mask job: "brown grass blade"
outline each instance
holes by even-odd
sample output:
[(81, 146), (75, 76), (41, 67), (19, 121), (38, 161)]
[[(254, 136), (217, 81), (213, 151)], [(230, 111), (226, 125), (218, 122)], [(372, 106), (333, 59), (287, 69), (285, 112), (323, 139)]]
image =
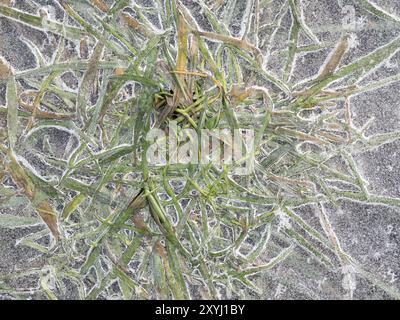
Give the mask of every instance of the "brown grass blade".
[(214, 40), (226, 43), (240, 48), (244, 50), (249, 51), (253, 53), (258, 63), (262, 66), (264, 63), (264, 59), (261, 50), (252, 44), (244, 40), (237, 38), (225, 35), (215, 33), (211, 32), (207, 32), (194, 30), (191, 32), (196, 35), (208, 38)]
[(29, 199), (39, 215), (46, 224), (50, 230), (55, 239), (59, 241), (59, 235), (57, 218), (57, 214), (46, 199), (45, 194), (41, 191), (39, 187), (35, 185), (13, 154), (10, 152), (8, 152), (9, 164), (8, 162), (7, 168), (13, 179), (20, 189), (21, 188), (28, 199)]
[(337, 68), (341, 62), (344, 55), (347, 51), (349, 47), (348, 37), (347, 36), (340, 40), (340, 41), (336, 47), (331, 54), (325, 66), (321, 72), (318, 77), (318, 79), (324, 78), (333, 74), (333, 73)]
[(105, 13), (107, 13), (109, 10), (109, 8), (107, 4), (102, 0), (92, 0), (92, 4), (98, 8)]

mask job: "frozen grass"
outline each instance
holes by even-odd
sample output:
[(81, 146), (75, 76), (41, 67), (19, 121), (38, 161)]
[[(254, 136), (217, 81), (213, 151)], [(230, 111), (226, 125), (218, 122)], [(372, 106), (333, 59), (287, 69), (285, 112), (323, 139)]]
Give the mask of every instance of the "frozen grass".
[[(364, 278), (394, 298), (400, 298), (400, 292), (369, 272), (343, 249), (326, 212), (327, 203), (339, 208), (341, 199), (399, 207), (400, 199), (370, 193), (353, 156), (399, 139), (400, 131), (366, 137), (365, 129), (353, 125), (350, 96), (398, 82), (400, 76), (396, 75), (362, 87), (359, 81), (400, 49), (400, 37), (346, 65), (341, 62), (349, 47), (349, 38), (345, 33), (315, 77), (296, 83), (292, 81), (297, 54), (324, 47), (305, 22), (299, 0), (279, 1), (281, 9), (270, 25), (261, 25), (262, 12), (277, 1), (251, 0), (245, 6), (240, 30), (234, 36), (228, 27), (240, 1), (196, 1), (196, 7), (187, 7), (178, 0), (155, 0), (150, 7), (129, 1), (75, 1), (59, 0), (59, 4), (65, 14), (62, 22), (40, 10), (41, 16), (18, 10), (6, 2), (1, 2), (0, 15), (34, 28), (46, 31), (48, 40), (55, 47), (52, 59), (46, 59), (33, 43), (28, 44), (38, 63), (35, 69), (15, 72), (2, 58), (0, 65), (0, 81), (7, 86), (6, 105), (0, 108), (0, 117), (6, 119), (7, 127), (1, 129), (0, 198), (3, 204), (12, 207), (24, 202), (46, 223), (48, 229), (29, 234), (17, 242), (21, 246), (29, 246), (46, 254), (41, 266), (0, 275), (0, 292), (16, 298), (63, 298), (70, 286), (80, 299), (113, 298), (138, 299), (181, 299), (266, 297), (256, 277), (288, 259), (300, 261), (299, 253), (302, 249), (328, 270), (343, 274), (343, 286), (348, 296), (352, 297), (357, 276)], [(154, 168), (142, 156), (149, 147), (144, 138), (151, 128), (164, 126), (169, 119), (175, 119), (181, 128), (207, 129), (220, 128), (252, 128), (256, 130), (256, 166), (253, 175), (243, 177), (232, 175), (233, 166), (166, 165)], [(291, 26), (284, 52), (286, 62), (280, 74), (275, 74), (266, 67), (275, 37), (287, 12), (291, 18)], [(9, 215), (0, 215), (0, 227), (13, 229), (39, 224), (37, 217)], [(25, 150), (32, 150), (52, 171), (51, 178), (29, 166), (22, 156)], [(52, 129), (68, 132), (68, 141), (63, 152), (53, 150), (48, 140)], [(360, 4), (369, 12), (392, 23), (399, 23), (398, 19), (368, 1), (364, 0)], [(294, 208), (306, 204), (315, 211), (318, 228), (310, 225)], [(28, 276), (38, 276), (38, 285), (28, 288), (14, 286), (14, 280)], [(63, 78), (71, 72), (80, 85), (75, 88)], [(197, 21), (199, 14), (210, 27), (209, 31), (202, 30)], [(298, 45), (301, 34), (312, 43), (306, 47)], [(343, 85), (340, 81), (352, 75), (357, 81)], [(74, 55), (66, 55), (72, 43), (78, 44)], [(265, 40), (263, 35), (265, 29), (273, 29)], [(51, 243), (43, 242), (51, 233)]]

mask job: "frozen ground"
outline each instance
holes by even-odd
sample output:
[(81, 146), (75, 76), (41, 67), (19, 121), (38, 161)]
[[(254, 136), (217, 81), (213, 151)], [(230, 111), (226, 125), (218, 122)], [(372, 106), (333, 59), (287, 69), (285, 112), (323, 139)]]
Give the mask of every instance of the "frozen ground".
[[(367, 54), (400, 36), (400, 1), (376, 0), (371, 1), (392, 15), (398, 23), (391, 23), (370, 13), (356, 0), (302, 0), (301, 2), (305, 21), (312, 32), (326, 47), (319, 50), (297, 55), (291, 78), (293, 84), (317, 74), (329, 54), (345, 32), (351, 36), (351, 44), (341, 63), (345, 65)], [(326, 205), (326, 213), (343, 249), (357, 261), (374, 277), (395, 291), (400, 292), (400, 207), (369, 204), (342, 199), (337, 206)], [(343, 299), (351, 296), (356, 299), (389, 299), (393, 297), (376, 285), (343, 266), (329, 270), (312, 258), (308, 252), (295, 248), (296, 257), (290, 257), (274, 268), (256, 278), (255, 283), (263, 289), (261, 297), (254, 294), (254, 298), (273, 299)], [(359, 127), (369, 124), (365, 132), (366, 136), (400, 130), (400, 80), (388, 86), (354, 96), (350, 99), (354, 124)], [(397, 140), (370, 151), (354, 156), (363, 179), (368, 182), (367, 188), (370, 193), (400, 198), (400, 141)], [(52, 55), (52, 44), (45, 33), (6, 18), (0, 14), (0, 54), (15, 70), (22, 71), (37, 67), (35, 56), (24, 40), (28, 39), (38, 47), (46, 59)], [(0, 275), (19, 272), (44, 265), (51, 254), (45, 254), (31, 246), (18, 244), (19, 239), (47, 228), (44, 224), (24, 228), (8, 227), (2, 222), (0, 226)], [(277, 75), (284, 67), (281, 51), (286, 47), (292, 17), (287, 14), (282, 17), (282, 23), (276, 34), (267, 68)], [(0, 287), (0, 298), (9, 299), (19, 290), (24, 292), (23, 298), (43, 299), (43, 295), (34, 291), (40, 278), (36, 275), (28, 275), (8, 283), (7, 293), (3, 294)], [(396, 52), (390, 59), (364, 78), (362, 85), (400, 73), (400, 53)], [(15, 0), (14, 7), (35, 15), (40, 7), (46, 6), (52, 10), (52, 18), (60, 21), (63, 14), (60, 7), (50, 0)], [(28, 202), (15, 197), (15, 202), (1, 200), (0, 205), (0, 215), (35, 217), (35, 212), (28, 206)], [(69, 138), (65, 131), (47, 131), (46, 138), (55, 155), (64, 153)], [(46, 168), (33, 150), (21, 150), (21, 155), (40, 173), (47, 177), (59, 176), (60, 172)], [(303, 206), (295, 209), (305, 221), (316, 228), (321, 228), (317, 220), (317, 214), (312, 207)], [(259, 25), (269, 23), (277, 14), (283, 0), (276, 0), (263, 11)], [(246, 1), (239, 0), (230, 27), (233, 37), (242, 27), (235, 23), (246, 10)], [(65, 289), (60, 297), (65, 299), (77, 297), (76, 287), (65, 282)], [(182, 1), (196, 12), (195, 17), (201, 24), (202, 12), (196, 11), (197, 1)], [(3, 82), (0, 86), (0, 106), (6, 106), (6, 86)], [(299, 46), (313, 44), (302, 32), (299, 38)], [(75, 80), (73, 76), (65, 74), (65, 82), (72, 88)], [(257, 40), (261, 43), (270, 36), (267, 29)], [(6, 117), (0, 116), (0, 128), (6, 128)], [(50, 238), (43, 238), (38, 242), (46, 247)], [(136, 1), (140, 4), (151, 3), (146, 1)], [(250, 33), (248, 41), (255, 41)], [(205, 21), (204, 28), (211, 29)], [(1, 5), (9, 1), (0, 0)], [(55, 210), (62, 211), (62, 205)], [(72, 55), (76, 49), (71, 47)], [(342, 106), (345, 101), (338, 101)]]

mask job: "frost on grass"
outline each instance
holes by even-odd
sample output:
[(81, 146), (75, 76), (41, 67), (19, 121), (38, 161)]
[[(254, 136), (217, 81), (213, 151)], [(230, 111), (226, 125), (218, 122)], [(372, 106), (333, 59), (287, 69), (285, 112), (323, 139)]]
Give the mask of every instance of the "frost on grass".
[[(2, 298), (67, 299), (157, 299), (254, 298), (259, 299), (400, 298), (397, 274), (399, 193), (396, 175), (393, 188), (385, 193), (384, 177), (367, 179), (386, 157), (371, 167), (369, 160), (398, 152), (398, 111), (389, 119), (384, 116), (392, 106), (385, 103), (399, 86), (398, 62), (400, 43), (398, 8), (383, 8), (368, 0), (359, 1), (356, 6), (340, 1), (271, 0), (233, 1), (123, 0), (51, 1), (45, 6), (33, 1), (0, 1), (0, 294)], [(255, 133), (255, 169), (249, 176), (235, 176), (235, 164), (215, 165), (166, 164), (156, 167), (146, 161), (146, 135), (152, 128), (165, 129), (169, 120), (177, 121), (179, 129), (253, 129)], [(383, 93), (389, 97), (371, 107), (375, 118), (364, 110), (363, 99)]]

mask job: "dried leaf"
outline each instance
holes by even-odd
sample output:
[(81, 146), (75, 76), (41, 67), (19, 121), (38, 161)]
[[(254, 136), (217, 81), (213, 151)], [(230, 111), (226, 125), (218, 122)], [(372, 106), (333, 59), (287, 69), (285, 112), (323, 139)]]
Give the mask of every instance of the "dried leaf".
[(333, 51), (330, 55), (329, 58), (320, 74), (319, 74), (318, 78), (324, 78), (333, 74), (337, 68), (340, 64), (344, 55), (347, 51), (349, 47), (348, 37), (346, 36), (341, 40)]
[(0, 56), (0, 81), (3, 81), (8, 79), (11, 74), (11, 70), (7, 62)]
[(106, 13), (109, 11), (109, 8), (107, 4), (102, 0), (92, 0), (93, 5), (94, 5), (100, 9), (102, 11)]
[(8, 165), (8, 169), (15, 183), (22, 189), (25, 194), (37, 211), (39, 215), (42, 219), (47, 225), (55, 239), (58, 240), (59, 238), (59, 234), (57, 220), (57, 215), (56, 213), (46, 199), (46, 195), (42, 192), (38, 186), (36, 186), (25, 171), (25, 170), (19, 163), (14, 155), (9, 151), (8, 156), (10, 161)]

